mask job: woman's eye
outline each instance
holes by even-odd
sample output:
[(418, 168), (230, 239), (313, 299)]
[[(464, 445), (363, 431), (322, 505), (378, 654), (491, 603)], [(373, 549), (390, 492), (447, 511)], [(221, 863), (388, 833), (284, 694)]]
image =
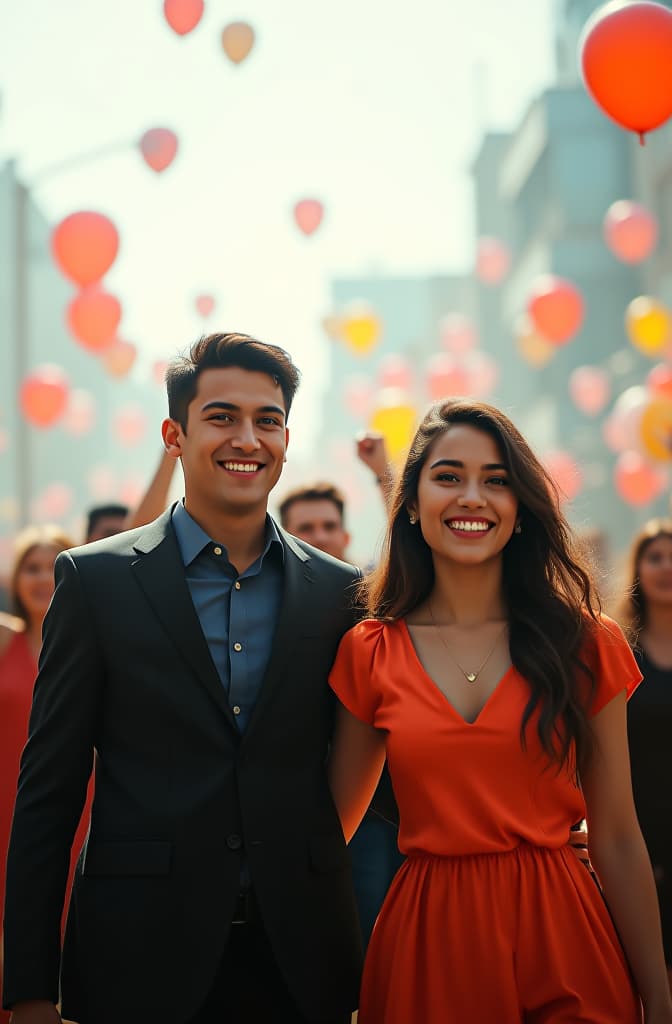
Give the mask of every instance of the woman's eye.
[(508, 479), (501, 477), (491, 477), (488, 481), (489, 483), (493, 483), (499, 486), (508, 486)]
[(449, 482), (454, 481), (458, 479), (456, 475), (452, 473), (439, 473), (435, 479), (441, 482)]

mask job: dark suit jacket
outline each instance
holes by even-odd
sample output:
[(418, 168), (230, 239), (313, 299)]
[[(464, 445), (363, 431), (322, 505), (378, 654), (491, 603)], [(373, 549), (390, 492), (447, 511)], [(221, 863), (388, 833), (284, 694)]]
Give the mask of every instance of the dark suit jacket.
[(326, 680), (341, 635), (353, 624), (352, 587), (359, 572), (280, 531), (285, 553), (283, 601), (262, 690), (246, 733), (240, 737), (189, 595), (169, 511), (149, 526), (60, 555), (56, 566), (57, 588), (47, 619), (28, 742), (23, 759), (9, 857), (5, 928), (5, 1004), (29, 998), (58, 999), (60, 919), (71, 843), (82, 807), (95, 748), (95, 793), (90, 834), (76, 873), (61, 966), (63, 1016), (91, 1024), (180, 1024), (195, 1013), (208, 991), (225, 949), (244, 851), (263, 919), (283, 975), (305, 1016), (330, 1016), (356, 1008), (361, 960), (361, 944), (346, 847), (327, 783), (325, 764), (335, 704)]

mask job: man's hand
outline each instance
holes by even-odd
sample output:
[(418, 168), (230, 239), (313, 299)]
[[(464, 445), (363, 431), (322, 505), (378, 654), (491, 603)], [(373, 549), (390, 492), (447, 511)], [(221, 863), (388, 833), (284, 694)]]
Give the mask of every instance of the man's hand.
[(62, 1019), (55, 1005), (49, 1001), (36, 1000), (17, 1003), (11, 1013), (10, 1024), (62, 1024)]
[(384, 437), (380, 434), (370, 432), (359, 435), (356, 439), (356, 452), (358, 457), (374, 474), (379, 479), (383, 479), (390, 473), (390, 469)]

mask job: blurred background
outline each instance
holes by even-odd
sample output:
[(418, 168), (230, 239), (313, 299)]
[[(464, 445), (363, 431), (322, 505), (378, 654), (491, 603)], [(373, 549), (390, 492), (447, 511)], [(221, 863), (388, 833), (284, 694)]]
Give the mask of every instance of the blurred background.
[[(363, 563), (375, 556), (384, 516), (372, 476), (355, 458), (354, 437), (364, 429), (381, 431), (397, 461), (428, 401), (445, 394), (474, 394), (504, 408), (546, 461), (565, 497), (570, 518), (605, 563), (614, 563), (639, 523), (668, 510), (672, 425), (672, 126), (650, 133), (644, 146), (605, 117), (588, 97), (580, 77), (576, 46), (586, 20), (599, 5), (590, 0), (418, 1), (411, 5), (369, 0), (284, 0), (165, 0), (21, 0), (0, 0), (0, 571), (8, 562), (12, 537), (25, 522), (56, 521), (80, 539), (85, 509), (106, 500), (137, 503), (159, 459), (165, 363), (203, 332), (244, 331), (289, 349), (304, 377), (291, 417), (289, 462), (276, 494), (316, 477), (334, 480), (347, 494), (352, 559)], [(104, 277), (80, 265), (99, 251)], [(103, 217), (74, 222), (68, 218), (84, 211)]]

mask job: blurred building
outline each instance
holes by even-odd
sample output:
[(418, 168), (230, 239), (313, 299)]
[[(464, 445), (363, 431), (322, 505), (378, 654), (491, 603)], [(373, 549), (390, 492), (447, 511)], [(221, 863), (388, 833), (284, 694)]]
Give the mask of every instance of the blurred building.
[[(17, 177), (13, 162), (0, 167), (0, 340), (3, 372), (0, 376), (0, 559), (6, 562), (8, 541), (19, 526), (28, 521), (57, 521), (79, 535), (82, 514), (88, 506), (102, 500), (134, 500), (152, 470), (161, 447), (158, 428), (165, 404), (162, 388), (148, 379), (146, 383), (134, 376), (113, 380), (96, 357), (77, 345), (66, 330), (64, 312), (74, 292), (53, 264), (49, 246), (51, 227), (28, 190)], [(67, 374), (71, 392), (85, 390), (93, 399), (94, 419), (91, 429), (80, 432), (67, 426), (65, 420), (46, 430), (29, 425), (20, 413), (19, 387), (27, 372), (43, 364), (56, 364)], [(130, 405), (139, 408), (147, 420), (147, 429), (135, 444), (121, 442), (114, 417)]]

